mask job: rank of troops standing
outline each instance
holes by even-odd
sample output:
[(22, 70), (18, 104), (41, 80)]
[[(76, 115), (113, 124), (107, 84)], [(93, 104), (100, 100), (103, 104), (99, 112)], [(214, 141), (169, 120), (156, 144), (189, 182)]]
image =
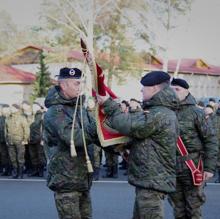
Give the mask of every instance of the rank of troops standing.
[[(38, 103), (34, 103), (32, 107), (29, 102), (23, 101), (20, 105), (16, 104), (12, 104), (12, 106), (7, 105), (3, 105), (1, 109), (0, 124), (0, 129), (1, 141), (0, 148), (2, 172), (1, 176), (10, 176), (12, 173), (12, 178), (23, 178), (23, 173), (29, 171), (29, 176), (43, 176), (43, 173), (45, 165), (45, 155), (44, 153), (41, 138), (42, 140), (42, 131), (43, 107)], [(36, 172), (35, 164), (37, 162), (37, 170)], [(34, 107), (36, 104), (39, 108)]]

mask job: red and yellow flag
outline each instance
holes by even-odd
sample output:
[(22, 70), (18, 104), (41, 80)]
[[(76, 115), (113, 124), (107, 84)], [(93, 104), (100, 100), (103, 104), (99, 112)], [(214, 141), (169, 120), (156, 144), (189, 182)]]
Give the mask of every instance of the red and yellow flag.
[[(107, 126), (105, 122), (107, 118), (105, 114), (104, 115), (102, 106), (98, 105), (97, 104), (96, 112), (97, 130), (100, 142), (103, 147), (112, 146), (110, 145), (120, 144), (128, 142), (129, 138), (119, 133), (115, 130)], [(97, 93), (102, 96), (105, 96), (107, 92), (113, 99), (116, 99), (117, 97), (110, 88), (107, 87), (104, 82), (104, 76), (103, 72), (101, 68), (95, 61), (91, 54), (89, 52), (86, 45), (82, 39), (81, 40), (81, 45), (83, 53), (92, 75), (93, 84), (93, 88), (92, 93), (95, 97)]]

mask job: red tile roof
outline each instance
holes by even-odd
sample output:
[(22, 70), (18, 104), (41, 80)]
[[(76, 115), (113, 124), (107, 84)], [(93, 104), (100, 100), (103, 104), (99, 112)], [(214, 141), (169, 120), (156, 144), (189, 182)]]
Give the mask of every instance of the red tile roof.
[(67, 59), (70, 60), (75, 59), (73, 60), (83, 61), (84, 60), (84, 56), (82, 52), (74, 50), (72, 50), (68, 52), (67, 55)]
[[(213, 75), (220, 76), (220, 66), (216, 66), (208, 64), (201, 59), (181, 59), (180, 65), (179, 68), (179, 73), (190, 74), (196, 74), (209, 75)], [(169, 60), (168, 63), (168, 71), (171, 72), (175, 72), (178, 61), (179, 60)], [(161, 69), (163, 68), (163, 64), (161, 61), (161, 64), (147, 64), (145, 67), (149, 70), (157, 69)]]
[(52, 52), (53, 50), (51, 48), (43, 46), (31, 45), (29, 45), (27, 46), (17, 50), (19, 52), (20, 51), (24, 51), (28, 49), (32, 49), (41, 51)]
[[(81, 51), (73, 50), (72, 50), (67, 53), (67, 60), (70, 61), (72, 60), (83, 61), (84, 59), (83, 53)], [(110, 54), (101, 52), (100, 51), (97, 55), (97, 59), (103, 61), (110, 62)], [(113, 61), (115, 65), (119, 65), (120, 63), (120, 57), (118, 56), (114, 56)]]
[(36, 77), (35, 75), (29, 72), (24, 71), (13, 67), (4, 65), (0, 65), (0, 84), (10, 83), (29, 84), (33, 83), (35, 81)]

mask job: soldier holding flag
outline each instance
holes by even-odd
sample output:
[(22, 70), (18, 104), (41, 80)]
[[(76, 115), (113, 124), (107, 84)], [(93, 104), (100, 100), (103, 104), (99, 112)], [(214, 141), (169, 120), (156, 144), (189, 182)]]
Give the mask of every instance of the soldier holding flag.
[(44, 143), (47, 148), (49, 160), (48, 169), (47, 185), (54, 193), (55, 200), (60, 219), (72, 218), (83, 219), (88, 219), (92, 218), (91, 200), (90, 195), (90, 190), (92, 179), (92, 171), (87, 169), (87, 152), (84, 146), (89, 144), (96, 143), (98, 138), (96, 130), (96, 125), (94, 120), (83, 106), (83, 96), (81, 96), (82, 76), (81, 70), (77, 68), (62, 68), (58, 77), (58, 86), (52, 87), (49, 91), (45, 101), (45, 105), (48, 109), (44, 118)]

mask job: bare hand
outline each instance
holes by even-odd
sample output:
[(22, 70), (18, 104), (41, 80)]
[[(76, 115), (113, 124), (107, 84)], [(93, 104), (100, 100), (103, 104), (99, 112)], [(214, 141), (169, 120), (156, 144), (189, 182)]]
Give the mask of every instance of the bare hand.
[(204, 176), (203, 177), (204, 181), (208, 181), (209, 179), (213, 177), (214, 174), (209, 172), (204, 171)]
[(109, 97), (109, 96), (107, 93), (106, 96), (97, 95), (97, 101), (99, 104), (100, 105), (104, 104), (104, 103)]

